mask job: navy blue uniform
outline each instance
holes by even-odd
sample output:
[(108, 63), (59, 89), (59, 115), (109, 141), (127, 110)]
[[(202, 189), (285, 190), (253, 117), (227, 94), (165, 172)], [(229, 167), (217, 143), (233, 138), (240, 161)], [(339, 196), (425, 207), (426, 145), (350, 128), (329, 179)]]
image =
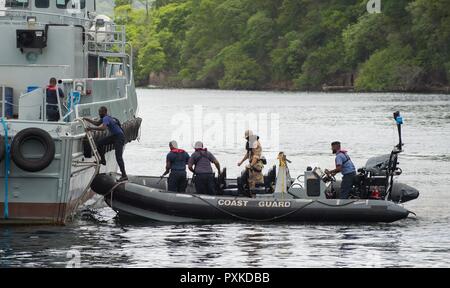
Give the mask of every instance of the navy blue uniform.
[(113, 144), (114, 146), (116, 160), (118, 164), (120, 170), (123, 176), (127, 176), (126, 175), (125, 167), (123, 157), (123, 153), (125, 142), (125, 138), (124, 133), (118, 122), (110, 116), (106, 115), (101, 119), (103, 124), (109, 128), (110, 135), (102, 139), (97, 142), (98, 151), (102, 160), (105, 161), (104, 157), (105, 153), (105, 146)]
[(59, 108), (57, 96), (57, 88), (59, 94), (60, 98), (64, 98), (64, 94), (61, 88), (58, 88), (55, 86), (48, 86), (46, 90), (46, 109), (47, 121), (59, 121), (60, 119)]

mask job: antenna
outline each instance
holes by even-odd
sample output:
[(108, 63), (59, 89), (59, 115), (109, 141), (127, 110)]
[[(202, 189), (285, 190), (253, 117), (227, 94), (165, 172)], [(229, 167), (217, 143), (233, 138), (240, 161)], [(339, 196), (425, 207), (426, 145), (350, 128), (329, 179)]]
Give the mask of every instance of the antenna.
[(402, 138), (402, 134), (401, 127), (403, 123), (403, 118), (400, 113), (399, 111), (395, 111), (393, 115), (395, 120), (397, 124), (398, 133), (399, 137), (399, 142), (397, 146), (396, 147), (398, 151), (398, 152), (402, 152), (402, 148), (404, 144), (403, 145)]

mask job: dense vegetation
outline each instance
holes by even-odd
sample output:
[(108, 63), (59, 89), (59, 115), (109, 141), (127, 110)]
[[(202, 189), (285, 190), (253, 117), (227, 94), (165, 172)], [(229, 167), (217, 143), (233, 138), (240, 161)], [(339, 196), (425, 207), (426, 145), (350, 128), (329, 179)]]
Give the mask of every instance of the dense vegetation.
[[(420, 91), (448, 87), (450, 76), (450, 3), (446, 0), (381, 0), (381, 14), (369, 14), (366, 10), (367, 0), (172, 0), (140, 1), (142, 9), (132, 9), (131, 0), (116, 0), (115, 17), (116, 22), (126, 24), (128, 36), (135, 50), (136, 60), (136, 78), (140, 84), (153, 84), (183, 87), (201, 87), (231, 89), (283, 89), (320, 90), (324, 85), (353, 86), (358, 90), (375, 91)], [(151, 2), (149, 8), (145, 9), (146, 2)]]

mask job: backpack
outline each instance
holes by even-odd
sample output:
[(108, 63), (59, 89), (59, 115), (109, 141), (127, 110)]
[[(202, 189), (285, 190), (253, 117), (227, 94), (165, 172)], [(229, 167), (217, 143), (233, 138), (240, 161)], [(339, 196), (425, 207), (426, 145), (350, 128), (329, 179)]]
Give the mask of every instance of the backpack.
[(119, 119), (116, 118), (111, 116), (111, 117), (116, 123), (122, 131), (124, 131), (122, 127), (121, 122), (120, 123)]

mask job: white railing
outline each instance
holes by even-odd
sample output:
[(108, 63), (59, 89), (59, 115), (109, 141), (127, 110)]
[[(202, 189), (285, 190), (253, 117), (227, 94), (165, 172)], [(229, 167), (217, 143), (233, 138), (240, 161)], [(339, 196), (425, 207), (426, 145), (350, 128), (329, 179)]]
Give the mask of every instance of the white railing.
[(47, 16), (61, 20), (59, 24), (73, 24), (67, 20), (75, 21), (74, 20), (78, 21), (83, 25), (92, 24), (93, 22), (91, 19), (83, 17), (48, 12), (25, 10), (10, 9), (0, 8), (0, 22), (4, 21), (5, 22), (9, 22), (14, 20), (13, 17), (23, 17), (23, 20), (16, 20), (16, 22), (21, 23), (26, 23), (27, 21), (25, 16), (29, 16), (38, 15)]
[(96, 25), (93, 30), (92, 28), (85, 32), (86, 36), (86, 44), (89, 52), (93, 52), (96, 54), (105, 54), (107, 53), (112, 55), (111, 57), (117, 56), (118, 57), (123, 56), (126, 52), (126, 48), (127, 44), (126, 39), (126, 34), (125, 27), (121, 25), (113, 25), (110, 23), (106, 23), (104, 27), (100, 27), (101, 31)]

